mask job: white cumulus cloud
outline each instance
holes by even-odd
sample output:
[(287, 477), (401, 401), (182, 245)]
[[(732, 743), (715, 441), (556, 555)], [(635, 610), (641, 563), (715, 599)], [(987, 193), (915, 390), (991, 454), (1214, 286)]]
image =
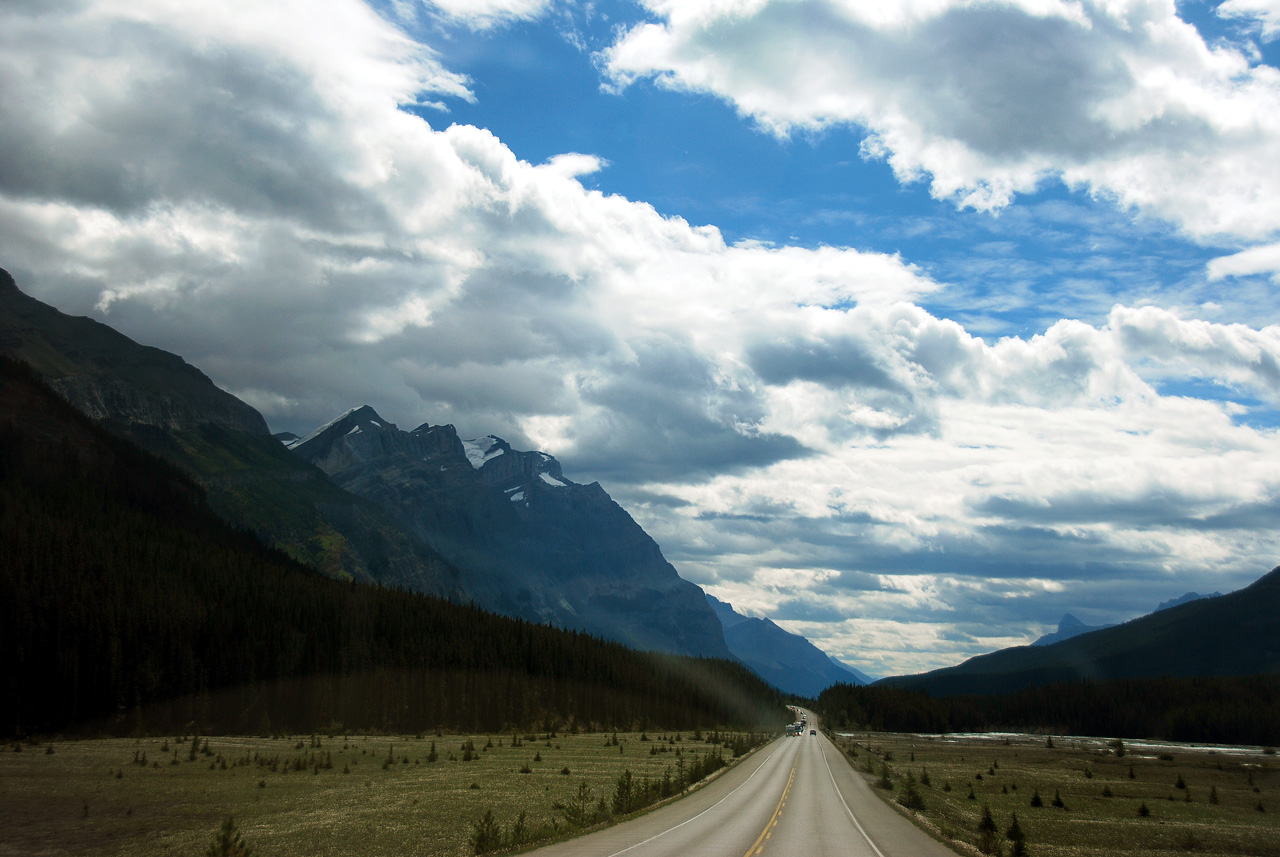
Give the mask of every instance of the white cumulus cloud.
[(1272, 166), (1280, 138), (1280, 74), (1273, 67), (1252, 64), (1243, 50), (1208, 46), (1193, 27), (1180, 19), (1172, 0), (1082, 0), (1076, 3), (1053, 0), (889, 0), (875, 4), (848, 0), (727, 0), (695, 3), (647, 2), (657, 21), (635, 25), (602, 54), (615, 87), (650, 78), (660, 85), (718, 95), (770, 132), (782, 135), (848, 125), (863, 135), (863, 154), (886, 159), (902, 181), (928, 180), (933, 195), (979, 209), (998, 209), (1046, 181), (1058, 179), (1147, 214), (1170, 220), (1194, 237), (1232, 236), (1252, 241), (1272, 237), (1280, 228), (1280, 174)]

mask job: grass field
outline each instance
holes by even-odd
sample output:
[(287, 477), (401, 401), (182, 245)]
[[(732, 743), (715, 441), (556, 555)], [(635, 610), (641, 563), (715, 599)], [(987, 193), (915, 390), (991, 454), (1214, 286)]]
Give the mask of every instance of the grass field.
[[(926, 736), (867, 733), (836, 739), (855, 767), (877, 780), (887, 766), (896, 803), (904, 797), (908, 772), (913, 777), (925, 808), (917, 820), (963, 853), (979, 853), (982, 807), (989, 806), (998, 831), (989, 843), (1007, 855), (1014, 849), (1006, 834), (1015, 812), (1029, 853), (1041, 857), (1157, 857), (1161, 855), (1280, 855), (1280, 766), (1275, 755), (1259, 749), (1195, 747), (1127, 741), (1119, 748), (1102, 739), (1054, 737), (1017, 735)], [(1031, 806), (1038, 793), (1042, 807)]]
[[(586, 781), (593, 799), (608, 798), (624, 769), (639, 781), (675, 774), (697, 755), (715, 751), (715, 746), (690, 734), (617, 734), (598, 734), (521, 736), (513, 747), (513, 735), (374, 737), (200, 738), (193, 759), (190, 738), (115, 739), (6, 746), (0, 754), (0, 855), (203, 855), (225, 818), (232, 815), (245, 841), (262, 857), (293, 855), (468, 855), (472, 826), (488, 810), (508, 830), (522, 809), (531, 828), (565, 827), (553, 803), (572, 801)], [(429, 762), (433, 741), (439, 759)]]

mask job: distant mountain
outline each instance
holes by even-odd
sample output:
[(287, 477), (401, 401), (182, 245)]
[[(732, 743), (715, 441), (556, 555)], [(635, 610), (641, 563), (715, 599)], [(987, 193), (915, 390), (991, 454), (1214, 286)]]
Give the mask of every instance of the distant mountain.
[(870, 680), (865, 675), (825, 654), (804, 637), (786, 631), (770, 620), (743, 616), (735, 611), (731, 605), (708, 594), (706, 599), (720, 621), (730, 652), (764, 679), (785, 692), (813, 699), (826, 688), (839, 682), (865, 684)]
[(1081, 620), (1067, 612), (1061, 619), (1056, 632), (1044, 635), (1030, 645), (1035, 646), (1046, 646), (1087, 633), (1114, 626), (1108, 624), (1092, 626), (1084, 624)]
[(1242, 676), (1280, 673), (1280, 567), (1245, 588), (1230, 594), (1193, 600), (1113, 627), (1098, 630), (1046, 646), (1020, 646), (976, 657), (959, 665), (918, 675), (888, 678), (877, 684), (927, 691), (932, 694), (1001, 693), (1049, 683), (1083, 679), (1213, 676)]
[[(1067, 612), (1060, 621), (1056, 632), (1044, 635), (1032, 643), (1033, 646), (1046, 646), (1090, 632), (1115, 626), (1113, 624), (1087, 625), (1071, 614)], [(1179, 597), (1160, 603), (1153, 612), (1161, 611), (1187, 603), (1204, 598), (1221, 596), (1221, 592), (1216, 592), (1211, 595), (1203, 595), (1193, 592), (1188, 592)]]
[(840, 670), (849, 674), (852, 678), (852, 682), (848, 679), (844, 679), (845, 682), (857, 685), (865, 685), (874, 683), (877, 679), (839, 660), (833, 656), (828, 656), (830, 661)]
[(1210, 595), (1203, 595), (1193, 592), (1188, 592), (1177, 598), (1162, 602), (1155, 608), (1156, 612), (1164, 610), (1197, 600), (1207, 598), (1219, 597), (1221, 593), (1216, 591)]
[(224, 519), (329, 576), (375, 581), (447, 597), (464, 598), (455, 570), (421, 542), (411, 537), (382, 509), (335, 486), (324, 474), (281, 448), (258, 411), (216, 386), (207, 376), (174, 354), (139, 344), (106, 325), (84, 317), (71, 317), (21, 292), (7, 271), (0, 270), (0, 353), (25, 362), (74, 407), (109, 430), (178, 465), (202, 485), (212, 506)]
[(381, 506), (461, 571), (466, 592), (485, 608), (526, 619), (584, 631), (640, 648), (696, 655), (729, 657), (721, 627), (698, 587), (680, 578), (642, 528), (596, 483), (581, 485), (564, 477), (559, 463), (546, 453), (519, 451), (495, 435), (464, 441), (452, 426), (423, 425), (405, 432), (366, 406), (351, 410), (299, 441), (286, 440), (295, 454), (325, 471), (338, 485)]

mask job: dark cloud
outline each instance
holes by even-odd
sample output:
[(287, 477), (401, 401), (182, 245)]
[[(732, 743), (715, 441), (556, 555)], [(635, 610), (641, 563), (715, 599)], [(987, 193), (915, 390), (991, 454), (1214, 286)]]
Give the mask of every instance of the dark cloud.
[(582, 383), (581, 396), (586, 403), (604, 409), (606, 415), (598, 422), (582, 426), (573, 438), (574, 458), (581, 469), (610, 478), (691, 481), (760, 467), (813, 454), (793, 437), (765, 432), (757, 428), (765, 415), (762, 401), (751, 391), (729, 386), (717, 379), (714, 364), (680, 337), (653, 338), (635, 346), (635, 361), (611, 364), (607, 372), (594, 375)]
[(908, 391), (880, 366), (865, 346), (848, 337), (819, 339), (805, 341), (793, 339), (759, 343), (747, 348), (746, 359), (753, 370), (765, 383), (781, 385), (797, 380), (811, 381), (825, 386), (861, 388), (865, 387), (904, 394)]

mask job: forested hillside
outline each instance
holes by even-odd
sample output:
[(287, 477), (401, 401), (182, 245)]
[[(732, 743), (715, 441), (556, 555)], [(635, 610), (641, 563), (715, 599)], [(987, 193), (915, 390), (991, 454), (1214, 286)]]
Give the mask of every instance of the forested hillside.
[(315, 730), (339, 723), (343, 729), (419, 730), (438, 727), (492, 730), (530, 725), (626, 727), (771, 723), (784, 716), (777, 692), (739, 665), (723, 661), (644, 654), (590, 637), (501, 617), (428, 596), (323, 578), (246, 534), (230, 529), (208, 509), (201, 489), (177, 469), (96, 426), (51, 392), (25, 364), (0, 360), (0, 643), (6, 656), (0, 729), (11, 736), (82, 728), (98, 731), (175, 731), (190, 725), (203, 731)]
[(878, 684), (925, 691), (933, 695), (1006, 693), (1045, 684), (1131, 678), (1280, 675), (1280, 568), (1275, 568), (1245, 588), (1223, 595), (1198, 599), (1045, 646), (1018, 646), (974, 657), (961, 664), (921, 674), (882, 679)]
[(1132, 738), (1154, 738), (1179, 741), (1273, 745), (1280, 743), (1280, 675), (1241, 677), (1153, 678), (1055, 683), (1003, 694), (933, 696), (924, 692), (883, 685), (869, 686), (835, 685), (819, 696), (817, 706), (830, 726), (908, 732), (1025, 731)]

